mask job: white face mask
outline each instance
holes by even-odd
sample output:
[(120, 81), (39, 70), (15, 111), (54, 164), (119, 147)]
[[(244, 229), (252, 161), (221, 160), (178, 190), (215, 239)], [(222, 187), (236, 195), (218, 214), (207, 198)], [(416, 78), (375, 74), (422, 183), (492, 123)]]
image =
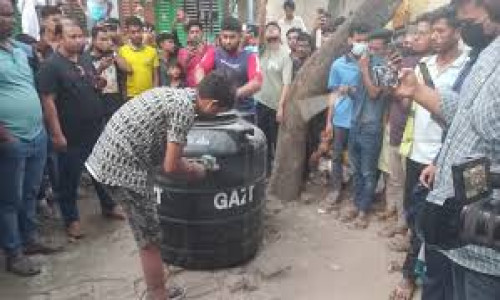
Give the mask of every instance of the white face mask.
[(357, 42), (353, 43), (351, 52), (354, 56), (359, 57), (360, 57), (366, 54), (368, 50), (368, 45), (365, 43), (355, 43)]

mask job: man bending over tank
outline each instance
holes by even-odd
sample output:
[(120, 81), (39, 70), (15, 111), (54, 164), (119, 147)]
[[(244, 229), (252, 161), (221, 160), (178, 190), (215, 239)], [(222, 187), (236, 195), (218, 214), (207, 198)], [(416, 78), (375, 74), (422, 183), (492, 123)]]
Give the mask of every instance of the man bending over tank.
[(124, 104), (112, 117), (99, 139), (86, 163), (89, 173), (98, 181), (104, 184), (111, 195), (117, 200), (122, 202), (128, 216), (130, 226), (140, 250), (140, 256), (149, 298), (155, 300), (176, 299), (183, 294), (183, 289), (170, 287), (167, 291), (165, 285), (165, 274), (160, 252), (161, 232), (152, 190), (147, 185), (148, 171), (161, 164), (166, 174), (182, 180), (199, 180), (204, 178), (206, 171), (202, 165), (186, 161), (182, 156), (188, 133), (194, 122), (195, 114), (212, 115), (234, 108), (235, 91), (229, 80), (216, 71), (207, 76), (199, 85), (197, 90), (186, 89), (156, 88), (142, 94)]

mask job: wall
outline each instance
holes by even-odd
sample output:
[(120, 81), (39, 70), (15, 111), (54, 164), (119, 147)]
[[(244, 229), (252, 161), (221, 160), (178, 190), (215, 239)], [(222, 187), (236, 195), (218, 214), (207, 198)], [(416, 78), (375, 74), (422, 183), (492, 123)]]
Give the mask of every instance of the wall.
[[(296, 0), (296, 14), (302, 17), (309, 31), (312, 28), (317, 8), (322, 8), (326, 9), (328, 5), (328, 0)], [(283, 0), (269, 0), (267, 7), (267, 16), (268, 21), (277, 20), (284, 16), (283, 7)]]

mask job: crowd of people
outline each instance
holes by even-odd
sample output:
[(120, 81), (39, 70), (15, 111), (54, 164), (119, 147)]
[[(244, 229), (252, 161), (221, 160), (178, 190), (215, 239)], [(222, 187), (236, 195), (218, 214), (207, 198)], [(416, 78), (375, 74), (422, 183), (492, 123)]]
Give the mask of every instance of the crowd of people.
[[(13, 37), (14, 9), (12, 0), (0, 0), (0, 239), (8, 271), (21, 276), (40, 274), (41, 267), (29, 257), (33, 254), (51, 254), (63, 249), (42, 243), (37, 232), (37, 215), (41, 209), (51, 210), (58, 204), (63, 226), (71, 242), (84, 238), (77, 202), (82, 172), (88, 173), (99, 200), (103, 216), (113, 220), (128, 220), (138, 246), (149, 295), (153, 299), (170, 299), (182, 294), (182, 288), (164, 286), (165, 275), (160, 252), (161, 236), (155, 205), (147, 184), (149, 170), (159, 164), (167, 174), (186, 180), (201, 180), (206, 172), (203, 165), (182, 159), (182, 150), (196, 114), (214, 115), (232, 109), (262, 130), (267, 137), (269, 173), (272, 167), (280, 124), (285, 122), (290, 86), (307, 59), (347, 20), (343, 16), (336, 19), (320, 8), (314, 27), (309, 34), (302, 19), (294, 14), (296, 4), (288, 0), (283, 5), (285, 15), (282, 19), (255, 26), (231, 17), (225, 18), (214, 42), (209, 42), (201, 22), (188, 19), (181, 10), (174, 21), (185, 25), (187, 40), (183, 48), (177, 31), (153, 33), (137, 16), (121, 21), (104, 17), (104, 6), (88, 31), (78, 21), (54, 6), (45, 6), (41, 12), (39, 39), (22, 34)], [(426, 257), (422, 299), (498, 299), (500, 294), (500, 254), (489, 248), (469, 246), (451, 251), (439, 251), (426, 245), (416, 233), (416, 217), (421, 199), (441, 204), (454, 195), (450, 168), (459, 157), (481, 153), (498, 163), (499, 102), (498, 85), (500, 14), (497, 2), (492, 0), (454, 0), (452, 4), (421, 16), (404, 28), (393, 31), (350, 22), (346, 53), (335, 59), (325, 80), (329, 90), (328, 109), (309, 125), (307, 152), (308, 172), (312, 173), (321, 157), (331, 159), (329, 193), (320, 201), (319, 214), (328, 214), (340, 210), (342, 202), (350, 202), (338, 217), (352, 229), (366, 229), (373, 216), (379, 183), (384, 182), (386, 208), (375, 216), (389, 223), (379, 234), (390, 239), (391, 250), (407, 253), (401, 268), (402, 279), (391, 295), (392, 299), (411, 299), (419, 276), (419, 263)]]

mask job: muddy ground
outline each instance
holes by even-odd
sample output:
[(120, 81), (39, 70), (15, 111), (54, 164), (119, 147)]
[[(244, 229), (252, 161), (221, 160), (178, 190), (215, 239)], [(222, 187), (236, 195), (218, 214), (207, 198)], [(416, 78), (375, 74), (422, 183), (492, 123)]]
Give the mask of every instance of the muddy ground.
[[(388, 294), (400, 277), (396, 274), (389, 274), (388, 267), (390, 261), (399, 257), (387, 250), (386, 241), (376, 234), (384, 224), (374, 221), (366, 231), (351, 230), (330, 215), (318, 215), (316, 203), (292, 203), (276, 214), (269, 214), (266, 218), (266, 236), (263, 246), (255, 259), (247, 265), (227, 270), (198, 272), (175, 269), (171, 279), (187, 288), (187, 299), (214, 300), (341, 300), (388, 299)], [(136, 248), (131, 234), (126, 223), (104, 220), (100, 215), (95, 194), (84, 190), (80, 202), (83, 224), (88, 237), (75, 244), (67, 244), (57, 220), (44, 220), (44, 236), (56, 243), (65, 243), (65, 252), (49, 257), (36, 257), (45, 264), (42, 274), (36, 277), (25, 279), (14, 277), (0, 270), (0, 300), (21, 299), (37, 300), (124, 299), (141, 299), (144, 289)], [(5, 268), (1, 260), (0, 268)]]

